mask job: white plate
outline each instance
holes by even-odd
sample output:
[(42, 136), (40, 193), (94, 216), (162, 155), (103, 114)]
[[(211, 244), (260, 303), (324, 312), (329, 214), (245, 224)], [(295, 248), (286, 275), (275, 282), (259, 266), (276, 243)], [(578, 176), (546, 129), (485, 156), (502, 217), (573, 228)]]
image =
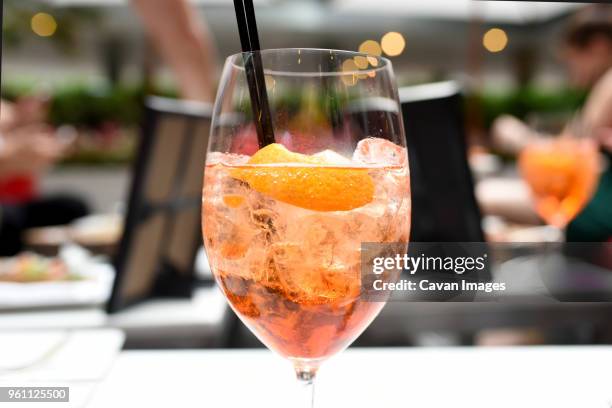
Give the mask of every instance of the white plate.
[(107, 301), (110, 295), (114, 278), (114, 269), (110, 264), (96, 260), (80, 247), (70, 246), (61, 250), (60, 257), (67, 263), (71, 274), (79, 276), (83, 280), (23, 283), (9, 282), (0, 282), (0, 310), (65, 306), (100, 305)]

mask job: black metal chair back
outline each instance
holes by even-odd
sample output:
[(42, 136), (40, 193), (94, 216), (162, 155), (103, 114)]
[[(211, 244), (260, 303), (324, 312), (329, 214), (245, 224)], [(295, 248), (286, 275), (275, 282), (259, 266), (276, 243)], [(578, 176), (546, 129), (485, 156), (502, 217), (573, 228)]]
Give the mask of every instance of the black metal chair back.
[(463, 100), (459, 87), (453, 82), (443, 82), (431, 84), (401, 88), (399, 93), (409, 153), (412, 195), (412, 219), (411, 242), (484, 242), (484, 236), (481, 224), (481, 215), (474, 192), (474, 183), (468, 164), (464, 123)]
[(190, 296), (194, 281), (194, 265), (196, 254), (202, 243), (201, 234), (201, 193), (205, 158), (210, 128), (212, 108), (208, 105), (160, 98), (150, 98), (146, 104), (141, 140), (134, 165), (132, 183), (128, 201), (124, 232), (114, 262), (116, 277), (107, 310), (114, 312), (126, 306), (153, 296)]

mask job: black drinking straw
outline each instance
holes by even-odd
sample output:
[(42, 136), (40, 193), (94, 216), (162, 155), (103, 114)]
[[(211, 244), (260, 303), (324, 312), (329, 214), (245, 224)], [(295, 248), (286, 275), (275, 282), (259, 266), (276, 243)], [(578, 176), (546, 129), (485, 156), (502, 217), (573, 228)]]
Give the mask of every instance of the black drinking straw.
[(242, 50), (244, 53), (244, 64), (256, 128), (258, 140), (260, 148), (275, 142), (270, 109), (267, 96), (265, 80), (262, 61), (259, 53), (260, 47), (255, 15), (254, 8), (252, 0), (234, 0), (236, 14)]

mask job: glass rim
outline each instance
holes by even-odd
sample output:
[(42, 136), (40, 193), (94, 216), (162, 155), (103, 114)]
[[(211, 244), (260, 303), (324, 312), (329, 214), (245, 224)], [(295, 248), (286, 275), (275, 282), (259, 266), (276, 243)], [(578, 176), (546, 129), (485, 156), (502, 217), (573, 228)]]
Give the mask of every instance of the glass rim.
[(258, 54), (263, 56), (267, 54), (297, 52), (298, 54), (302, 51), (324, 53), (322, 52), (341, 54), (353, 58), (357, 57), (374, 58), (379, 62), (377, 66), (371, 66), (368, 61), (368, 68), (345, 71), (315, 71), (311, 70), (295, 71), (264, 69), (264, 74), (272, 76), (301, 77), (338, 77), (352, 75), (366, 75), (369, 73), (377, 73), (387, 69), (392, 66), (391, 61), (386, 57), (363, 53), (357, 51), (317, 48), (306, 48), (296, 47), (294, 48), (276, 48), (264, 49), (256, 51), (241, 52), (230, 55), (226, 59), (226, 64), (231, 65), (236, 70), (245, 71), (245, 66), (236, 64), (236, 59), (240, 57), (244, 58), (251, 55)]

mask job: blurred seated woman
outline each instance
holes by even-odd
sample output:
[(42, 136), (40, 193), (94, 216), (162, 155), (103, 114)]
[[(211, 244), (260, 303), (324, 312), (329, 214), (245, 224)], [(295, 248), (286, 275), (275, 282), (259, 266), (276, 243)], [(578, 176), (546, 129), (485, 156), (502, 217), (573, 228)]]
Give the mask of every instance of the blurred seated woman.
[[(0, 124), (0, 256), (14, 254), (22, 249), (21, 233), (28, 228), (65, 224), (87, 214), (86, 206), (78, 199), (67, 196), (36, 198), (36, 177), (51, 167), (65, 152), (67, 145), (53, 135), (51, 130), (43, 124), (44, 116), (44, 107), (33, 99), (13, 105), (2, 101)], [(215, 47), (206, 25), (187, 0), (132, 0), (132, 4), (142, 19), (149, 36), (165, 61), (175, 73), (181, 96), (186, 99), (206, 102), (213, 101), (217, 76), (217, 59)]]
[[(563, 49), (563, 58), (574, 84), (589, 90), (589, 97), (582, 111), (581, 121), (587, 129), (592, 130), (592, 134), (599, 143), (601, 150), (608, 158), (612, 160), (612, 6), (601, 4), (587, 7), (573, 17), (566, 34)], [(612, 165), (601, 177), (597, 191), (591, 201), (569, 226), (566, 233), (568, 241), (606, 241), (612, 239)], [(536, 137), (535, 132), (515, 117), (505, 116), (499, 118), (493, 125), (493, 137), (499, 148), (510, 152), (518, 152)], [(524, 203), (525, 208), (529, 207), (529, 203)]]
[(53, 166), (65, 153), (68, 146), (56, 137), (48, 126), (39, 121), (37, 116), (20, 114), (19, 109), (3, 100), (0, 116), (0, 256), (14, 255), (23, 249), (22, 232), (29, 228), (66, 224), (77, 218), (85, 216), (88, 212), (85, 204), (79, 199), (67, 196), (39, 197), (36, 190), (36, 181), (41, 174)]

